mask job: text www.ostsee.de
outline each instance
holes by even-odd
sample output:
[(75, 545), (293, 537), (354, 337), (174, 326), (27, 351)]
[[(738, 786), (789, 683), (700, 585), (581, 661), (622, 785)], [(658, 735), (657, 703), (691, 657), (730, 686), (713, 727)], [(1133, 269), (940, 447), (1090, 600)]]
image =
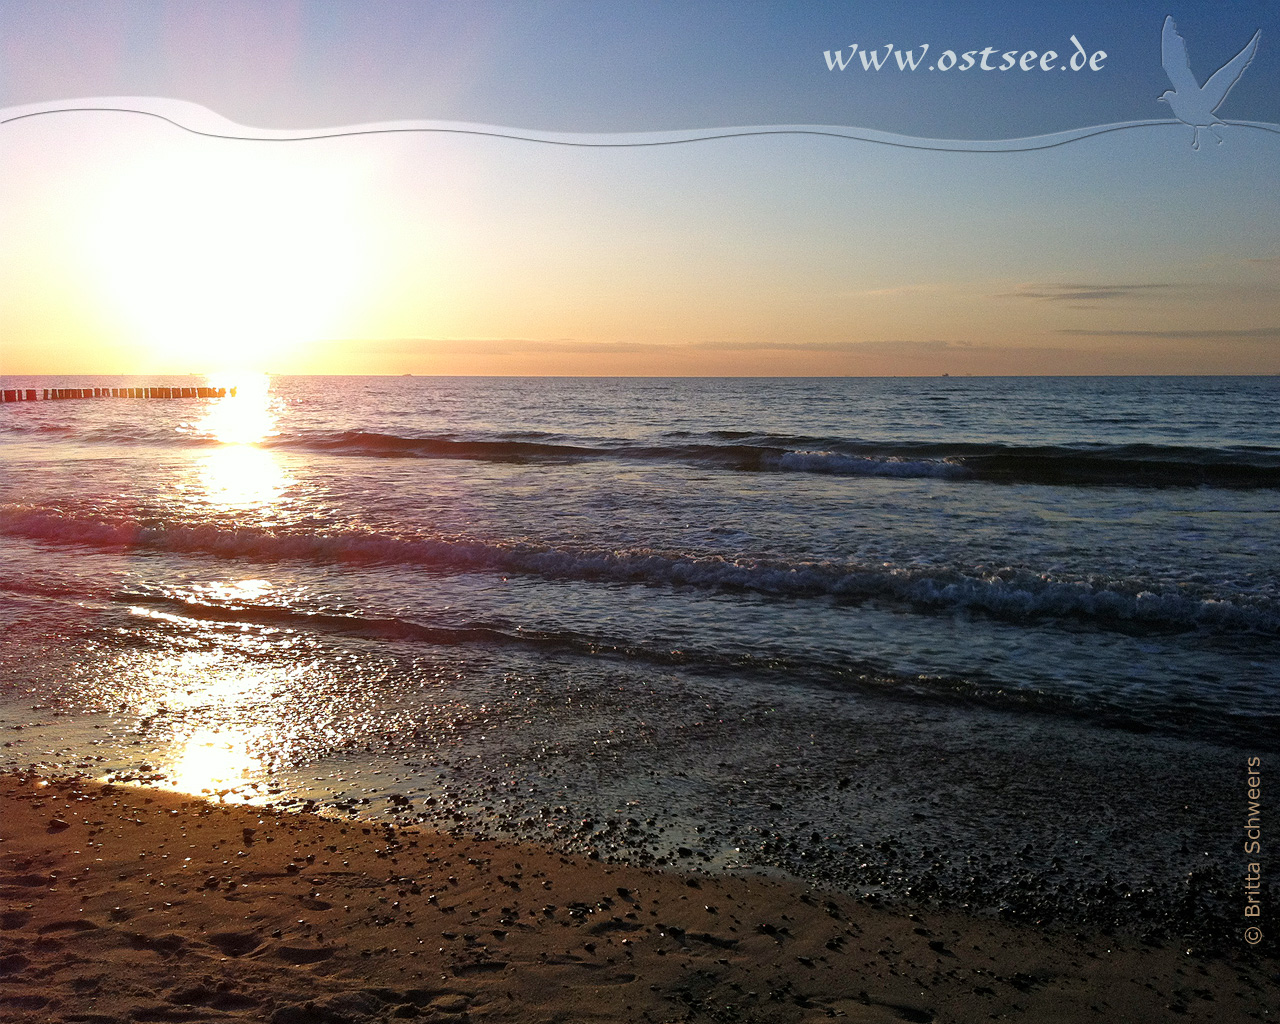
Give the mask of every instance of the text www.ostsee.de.
[(1074, 34), (1069, 37), (1073, 49), (1063, 56), (1054, 50), (1040, 51), (1012, 49), (1001, 52), (993, 46), (960, 52), (950, 49), (943, 50), (932, 63), (925, 64), (931, 44), (923, 43), (917, 48), (903, 50), (888, 42), (883, 47), (867, 48), (853, 42), (847, 50), (824, 51), (824, 57), (829, 71), (843, 71), (849, 68), (876, 71), (895, 68), (901, 71), (933, 70), (1025, 71), (1080, 70), (1101, 71), (1108, 55), (1103, 49), (1088, 53)]

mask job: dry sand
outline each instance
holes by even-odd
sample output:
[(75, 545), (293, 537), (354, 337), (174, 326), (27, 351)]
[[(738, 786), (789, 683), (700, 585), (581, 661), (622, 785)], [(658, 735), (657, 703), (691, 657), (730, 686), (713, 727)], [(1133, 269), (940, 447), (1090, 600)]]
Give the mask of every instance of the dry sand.
[(1047, 931), (979, 918), (885, 907), (775, 879), (677, 874), (604, 864), (528, 847), (250, 807), (217, 805), (158, 791), (20, 774), (0, 776), (0, 893), (3, 897), (0, 1018), (7, 1022), (78, 1022), (268, 1020), (282, 1024), (408, 1020), (471, 1021), (804, 1021), (843, 1017), (855, 1021), (1265, 1021), (1280, 1004), (1276, 962), (1239, 948), (1212, 958), (1116, 938)]

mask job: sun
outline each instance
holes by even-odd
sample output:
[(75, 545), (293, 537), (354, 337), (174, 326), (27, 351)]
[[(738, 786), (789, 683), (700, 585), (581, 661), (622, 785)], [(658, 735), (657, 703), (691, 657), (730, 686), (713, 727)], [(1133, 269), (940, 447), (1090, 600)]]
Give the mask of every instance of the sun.
[(102, 190), (100, 208), (90, 222), (88, 251), (92, 276), (129, 335), (177, 372), (268, 369), (273, 359), (304, 343), (327, 338), (368, 284), (372, 246), (364, 213), (365, 191), (350, 166), (307, 149), (305, 143), (183, 142), (139, 156)]

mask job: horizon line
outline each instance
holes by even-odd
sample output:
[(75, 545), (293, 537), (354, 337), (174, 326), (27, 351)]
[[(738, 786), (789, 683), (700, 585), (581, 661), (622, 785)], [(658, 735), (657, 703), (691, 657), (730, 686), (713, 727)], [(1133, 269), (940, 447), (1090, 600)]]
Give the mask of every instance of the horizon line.
[(407, 377), (429, 379), (512, 379), (530, 380), (547, 379), (580, 380), (853, 380), (898, 379), (1049, 379), (1053, 378), (1092, 379), (1145, 377), (1224, 378), (1280, 377), (1280, 370), (1249, 373), (1116, 372), (1112, 373), (989, 373), (952, 372), (896, 374), (540, 374), (458, 373), (402, 372), (394, 373), (280, 373), (258, 370), (213, 370), (196, 372), (89, 373), (17, 373), (0, 371), (0, 381), (12, 378), (200, 378), (242, 376), (293, 377), (358, 377), (399, 379)]

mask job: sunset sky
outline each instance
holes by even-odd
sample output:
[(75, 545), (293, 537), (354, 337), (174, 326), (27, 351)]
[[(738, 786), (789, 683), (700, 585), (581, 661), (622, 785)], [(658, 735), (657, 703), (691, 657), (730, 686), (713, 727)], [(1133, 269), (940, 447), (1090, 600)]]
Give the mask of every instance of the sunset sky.
[[(1280, 362), (1280, 131), (1232, 127), (1192, 148), (1192, 128), (1178, 124), (1124, 130), (1034, 153), (929, 152), (807, 135), (741, 137), (673, 146), (590, 149), (463, 134), (408, 133), (283, 142), (207, 139), (136, 113), (63, 112), (0, 123), (0, 371), (7, 373), (182, 373), (246, 367), (282, 373), (735, 374), (1276, 373)], [(0, 116), (124, 95), (194, 103), (243, 126), (295, 130), (425, 118), (556, 132), (622, 133), (785, 124), (853, 126), (928, 138), (1006, 139), (1125, 121), (1168, 119), (1159, 38), (1165, 13), (1173, 13), (1201, 83), (1262, 29), (1258, 54), (1218, 113), (1225, 119), (1280, 123), (1280, 17), (1274, 4), (1067, 4), (1046, 13), (1008, 2), (977, 16), (960, 4), (919, 4), (892, 14), (856, 4), (568, 3), (0, 3)], [(823, 50), (881, 47), (1072, 52), (1071, 35), (1106, 55), (1101, 71), (830, 71)]]

